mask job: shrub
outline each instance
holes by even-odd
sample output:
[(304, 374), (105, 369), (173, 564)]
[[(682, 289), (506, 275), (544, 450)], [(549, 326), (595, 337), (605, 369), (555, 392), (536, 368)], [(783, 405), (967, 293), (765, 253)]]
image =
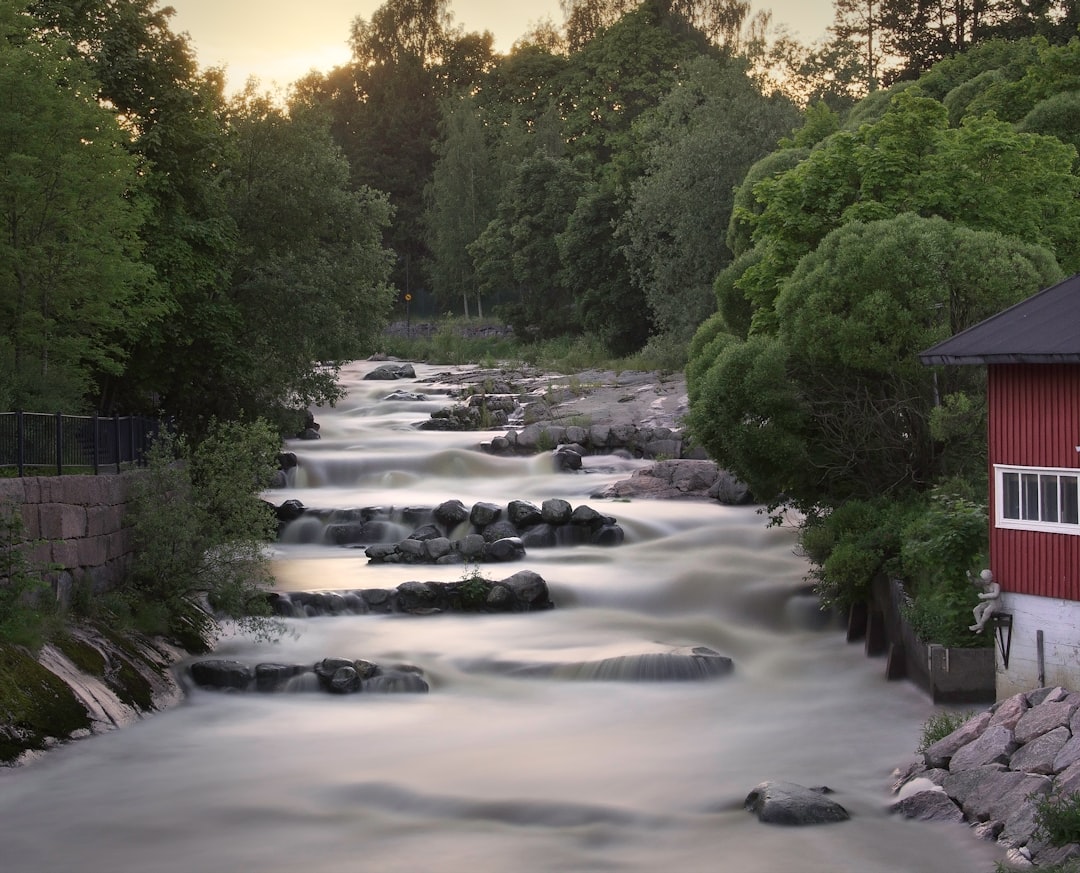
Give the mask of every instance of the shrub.
[(934, 744), (952, 733), (972, 717), (972, 713), (956, 713), (943, 711), (930, 716), (924, 723), (920, 743), (916, 751), (921, 753)]
[(56, 617), (56, 612), (46, 596), (50, 587), (44, 575), (49, 568), (36, 566), (28, 554), (39, 543), (26, 540), (20, 507), (10, 504), (0, 505), (0, 640), (35, 651), (42, 646)]
[(925, 506), (904, 528), (901, 558), (904, 578), (908, 581), (911, 603), (904, 613), (921, 640), (954, 647), (979, 647), (993, 644), (991, 634), (974, 634), (968, 629), (973, 619), (972, 610), (978, 602), (978, 592), (970, 579), (986, 562), (988, 529), (986, 507), (957, 492), (952, 486), (943, 486), (934, 490)]
[(125, 605), (139, 631), (169, 635), (191, 649), (203, 648), (217, 635), (219, 617), (235, 620), (242, 629), (263, 637), (277, 637), (282, 627), (272, 617), (264, 589), (272, 583), (266, 546), (275, 534), (276, 522), (271, 508), (258, 498), (258, 492), (269, 483), (280, 440), (263, 421), (252, 424), (212, 423), (206, 438), (193, 448), (183, 440), (164, 437), (151, 450), (148, 470), (135, 480), (129, 513), (137, 549), (129, 583), (115, 603)]
[(1074, 843), (1080, 843), (1080, 792), (1073, 792), (1064, 796), (1048, 795), (1037, 800), (1035, 815), (1036, 830), (1034, 834), (1036, 838), (1044, 839), (1054, 846), (1062, 846)]

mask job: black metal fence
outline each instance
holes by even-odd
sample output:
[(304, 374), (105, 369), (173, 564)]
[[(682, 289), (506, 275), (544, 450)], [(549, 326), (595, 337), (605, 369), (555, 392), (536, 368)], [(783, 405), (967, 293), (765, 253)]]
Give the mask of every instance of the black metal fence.
[(44, 467), (58, 475), (73, 473), (119, 472), (126, 467), (144, 465), (153, 439), (159, 433), (160, 423), (157, 419), (132, 416), (105, 417), (39, 413), (9, 412), (0, 414), (0, 468), (17, 468), (18, 476), (25, 476), (27, 468), (37, 471)]

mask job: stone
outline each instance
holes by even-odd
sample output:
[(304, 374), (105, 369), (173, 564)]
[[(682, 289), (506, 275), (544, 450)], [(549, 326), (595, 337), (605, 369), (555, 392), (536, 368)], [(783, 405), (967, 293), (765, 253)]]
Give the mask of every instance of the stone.
[(540, 524), (543, 520), (540, 508), (528, 501), (520, 500), (511, 500), (507, 506), (507, 516), (511, 523), (520, 528)]
[(1030, 707), (1025, 693), (1020, 692), (997, 704), (991, 711), (992, 715), (989, 724), (993, 725), (1002, 724), (1007, 727), (1014, 729), (1018, 721)]
[(484, 502), (476, 502), (470, 510), (469, 519), (470, 523), (475, 527), (482, 530), (483, 528), (499, 519), (502, 513), (502, 508), (492, 503)]
[(942, 786), (948, 795), (963, 807), (969, 797), (979, 790), (985, 781), (994, 779), (999, 774), (1007, 771), (1004, 764), (998, 763), (950, 774), (942, 781)]
[(594, 530), (603, 525), (605, 521), (605, 517), (592, 507), (583, 504), (573, 509), (570, 518), (570, 523), (576, 525), (584, 526)]
[(448, 555), (452, 552), (452, 546), (450, 541), (447, 537), (442, 536), (432, 538), (426, 541), (425, 546), (428, 559), (434, 562)]
[(964, 817), (961, 809), (940, 789), (918, 791), (889, 805), (889, 811), (909, 819), (925, 821), (962, 822)]
[(541, 510), (543, 521), (548, 524), (555, 525), (563, 525), (569, 522), (573, 509), (567, 501), (559, 498), (551, 498), (542, 502)]
[(530, 527), (523, 531), (520, 536), (526, 549), (537, 547), (543, 548), (554, 547), (557, 542), (555, 528), (548, 524), (538, 524)]
[(845, 808), (825, 795), (824, 791), (786, 782), (766, 782), (760, 784), (751, 791), (744, 802), (744, 807), (754, 813), (761, 822), (772, 824), (797, 826), (832, 823), (848, 820), (851, 816)]
[(986, 711), (966, 721), (950, 734), (928, 747), (923, 754), (926, 767), (947, 767), (952, 757), (959, 749), (969, 744), (977, 738), (989, 724), (991, 717), (991, 713)]
[(1020, 747), (1012, 756), (1008, 764), (1011, 769), (1029, 773), (1048, 775), (1055, 772), (1055, 759), (1070, 738), (1069, 727), (1059, 726)]
[(483, 555), (484, 561), (497, 562), (508, 562), (522, 559), (525, 555), (525, 549), (520, 537), (514, 536), (499, 539), (489, 543), (484, 548)]
[(193, 680), (199, 687), (223, 690), (244, 690), (249, 687), (253, 679), (253, 671), (249, 666), (238, 661), (225, 659), (208, 659), (190, 664), (189, 672)]
[(516, 602), (524, 609), (532, 610), (549, 608), (553, 605), (550, 600), (547, 584), (540, 575), (532, 571), (523, 570), (503, 580), (499, 583), (511, 592)]
[(1050, 779), (1044, 776), (1024, 774), (1016, 771), (1005, 770), (987, 778), (980, 783), (977, 789), (973, 790), (961, 805), (965, 815), (974, 820), (991, 820), (1005, 822), (1019, 805), (1032, 793), (1044, 793), (1049, 789)]
[(953, 772), (975, 768), (993, 763), (1006, 763), (1018, 746), (1012, 730), (1001, 725), (988, 728), (976, 739), (959, 749), (952, 757), (949, 763), (949, 769)]
[(1048, 700), (1038, 705), (1034, 706), (1024, 713), (1017, 723), (1014, 732), (1017, 743), (1024, 744), (1059, 727), (1068, 726), (1071, 718), (1076, 710), (1076, 705), (1066, 700), (1052, 701)]
[(517, 537), (519, 533), (517, 527), (508, 520), (501, 519), (485, 526), (480, 532), (485, 542), (490, 543), (509, 537)]
[(469, 519), (469, 511), (460, 500), (454, 499), (445, 502), (436, 507), (434, 511), (434, 516), (437, 522), (443, 525), (449, 531)]

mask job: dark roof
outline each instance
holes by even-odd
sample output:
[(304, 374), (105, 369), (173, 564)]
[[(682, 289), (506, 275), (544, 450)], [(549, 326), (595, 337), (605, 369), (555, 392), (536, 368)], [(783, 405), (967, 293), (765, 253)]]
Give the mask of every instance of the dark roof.
[(1044, 290), (920, 353), (919, 358), (925, 364), (1070, 363), (1080, 363), (1080, 274), (1076, 274), (1058, 284)]

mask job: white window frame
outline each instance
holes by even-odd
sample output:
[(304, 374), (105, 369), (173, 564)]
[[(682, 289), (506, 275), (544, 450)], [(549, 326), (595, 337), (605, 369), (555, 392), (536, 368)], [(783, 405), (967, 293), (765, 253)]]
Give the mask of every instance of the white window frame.
[[(995, 527), (1000, 528), (1057, 533), (1080, 536), (1080, 517), (1076, 522), (1060, 520), (1064, 509), (1071, 515), (1080, 515), (1080, 511), (1075, 504), (1063, 508), (1062, 487), (1077, 496), (1073, 499), (1080, 505), (1080, 468), (1051, 468), (1005, 465), (995, 465)], [(1056, 479), (1054, 486), (1050, 485), (1050, 478)]]

